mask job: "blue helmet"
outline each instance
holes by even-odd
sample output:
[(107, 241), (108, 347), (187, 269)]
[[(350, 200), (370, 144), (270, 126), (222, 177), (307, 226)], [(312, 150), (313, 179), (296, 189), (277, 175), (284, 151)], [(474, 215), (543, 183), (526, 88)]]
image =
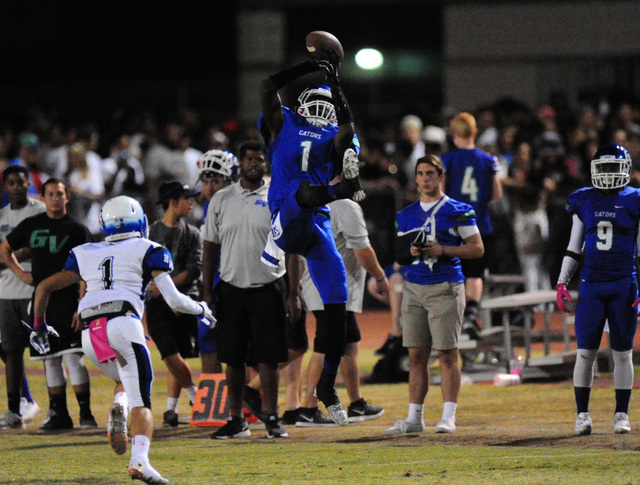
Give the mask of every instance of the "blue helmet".
[(313, 87), (305, 89), (298, 97), (298, 107), (297, 112), (301, 115), (306, 118), (308, 122), (315, 126), (322, 127), (338, 124), (330, 87), (323, 84)]
[(591, 177), (593, 186), (600, 189), (614, 189), (621, 188), (627, 185), (630, 181), (631, 159), (628, 151), (620, 145), (616, 144), (609, 144), (601, 146), (597, 149), (591, 162)]
[(119, 196), (108, 200), (103, 206), (100, 214), (99, 223), (106, 241), (116, 241), (133, 237), (142, 237), (146, 238), (148, 233), (148, 227), (147, 218), (139, 202), (132, 198), (127, 196)]

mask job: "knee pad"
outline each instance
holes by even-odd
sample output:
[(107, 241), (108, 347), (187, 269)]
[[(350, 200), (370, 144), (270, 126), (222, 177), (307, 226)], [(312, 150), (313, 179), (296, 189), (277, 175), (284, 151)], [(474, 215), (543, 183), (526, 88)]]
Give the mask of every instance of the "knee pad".
[(62, 356), (68, 371), (70, 380), (72, 385), (81, 385), (89, 383), (89, 375), (82, 354), (74, 353), (70, 353)]
[(614, 385), (615, 389), (625, 389), (629, 390), (633, 388), (634, 376), (634, 370), (632, 358), (632, 350), (624, 351), (618, 351), (612, 350), (614, 365)]
[(597, 356), (598, 350), (578, 349), (574, 368), (573, 381), (574, 387), (582, 387), (591, 388), (593, 383), (595, 361)]
[(62, 357), (56, 357), (44, 360), (46, 382), (48, 387), (58, 387), (66, 385), (66, 377), (64, 369), (62, 365)]

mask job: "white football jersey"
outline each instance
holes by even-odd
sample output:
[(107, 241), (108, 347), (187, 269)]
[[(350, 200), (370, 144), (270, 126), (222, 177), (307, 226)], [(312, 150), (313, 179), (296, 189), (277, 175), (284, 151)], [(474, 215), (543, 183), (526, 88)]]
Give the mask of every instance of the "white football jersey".
[(143, 316), (144, 308), (144, 294), (146, 286), (152, 278), (152, 270), (158, 270), (171, 272), (173, 268), (173, 263), (170, 252), (160, 244), (143, 238), (133, 237), (122, 241), (90, 243), (82, 244), (71, 251), (64, 270), (73, 271), (79, 274), (86, 283), (87, 287), (86, 293), (79, 303), (78, 312), (101, 303), (119, 300), (129, 301), (137, 311), (139, 316)]

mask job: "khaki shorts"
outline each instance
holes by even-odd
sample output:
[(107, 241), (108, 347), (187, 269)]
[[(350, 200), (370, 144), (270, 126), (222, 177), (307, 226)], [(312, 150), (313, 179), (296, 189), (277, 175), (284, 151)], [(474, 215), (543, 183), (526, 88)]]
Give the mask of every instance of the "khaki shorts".
[(403, 346), (408, 348), (415, 347), (431, 347), (437, 350), (447, 350), (457, 348), (462, 325), (465, 303), (464, 283), (447, 282), (424, 285), (410, 283), (405, 281), (403, 295), (400, 321), (403, 333)]

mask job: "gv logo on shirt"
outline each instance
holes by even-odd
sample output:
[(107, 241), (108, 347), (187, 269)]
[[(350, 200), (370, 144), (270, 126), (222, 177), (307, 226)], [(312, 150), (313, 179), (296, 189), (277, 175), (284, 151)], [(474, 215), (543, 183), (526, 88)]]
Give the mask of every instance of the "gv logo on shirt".
[(56, 235), (49, 235), (49, 229), (40, 229), (42, 230), (37, 230), (32, 233), (30, 241), (30, 248), (42, 248), (46, 247), (48, 241), (49, 249), (50, 254), (57, 254), (62, 248), (69, 238), (69, 236), (65, 236), (59, 244), (58, 244)]

